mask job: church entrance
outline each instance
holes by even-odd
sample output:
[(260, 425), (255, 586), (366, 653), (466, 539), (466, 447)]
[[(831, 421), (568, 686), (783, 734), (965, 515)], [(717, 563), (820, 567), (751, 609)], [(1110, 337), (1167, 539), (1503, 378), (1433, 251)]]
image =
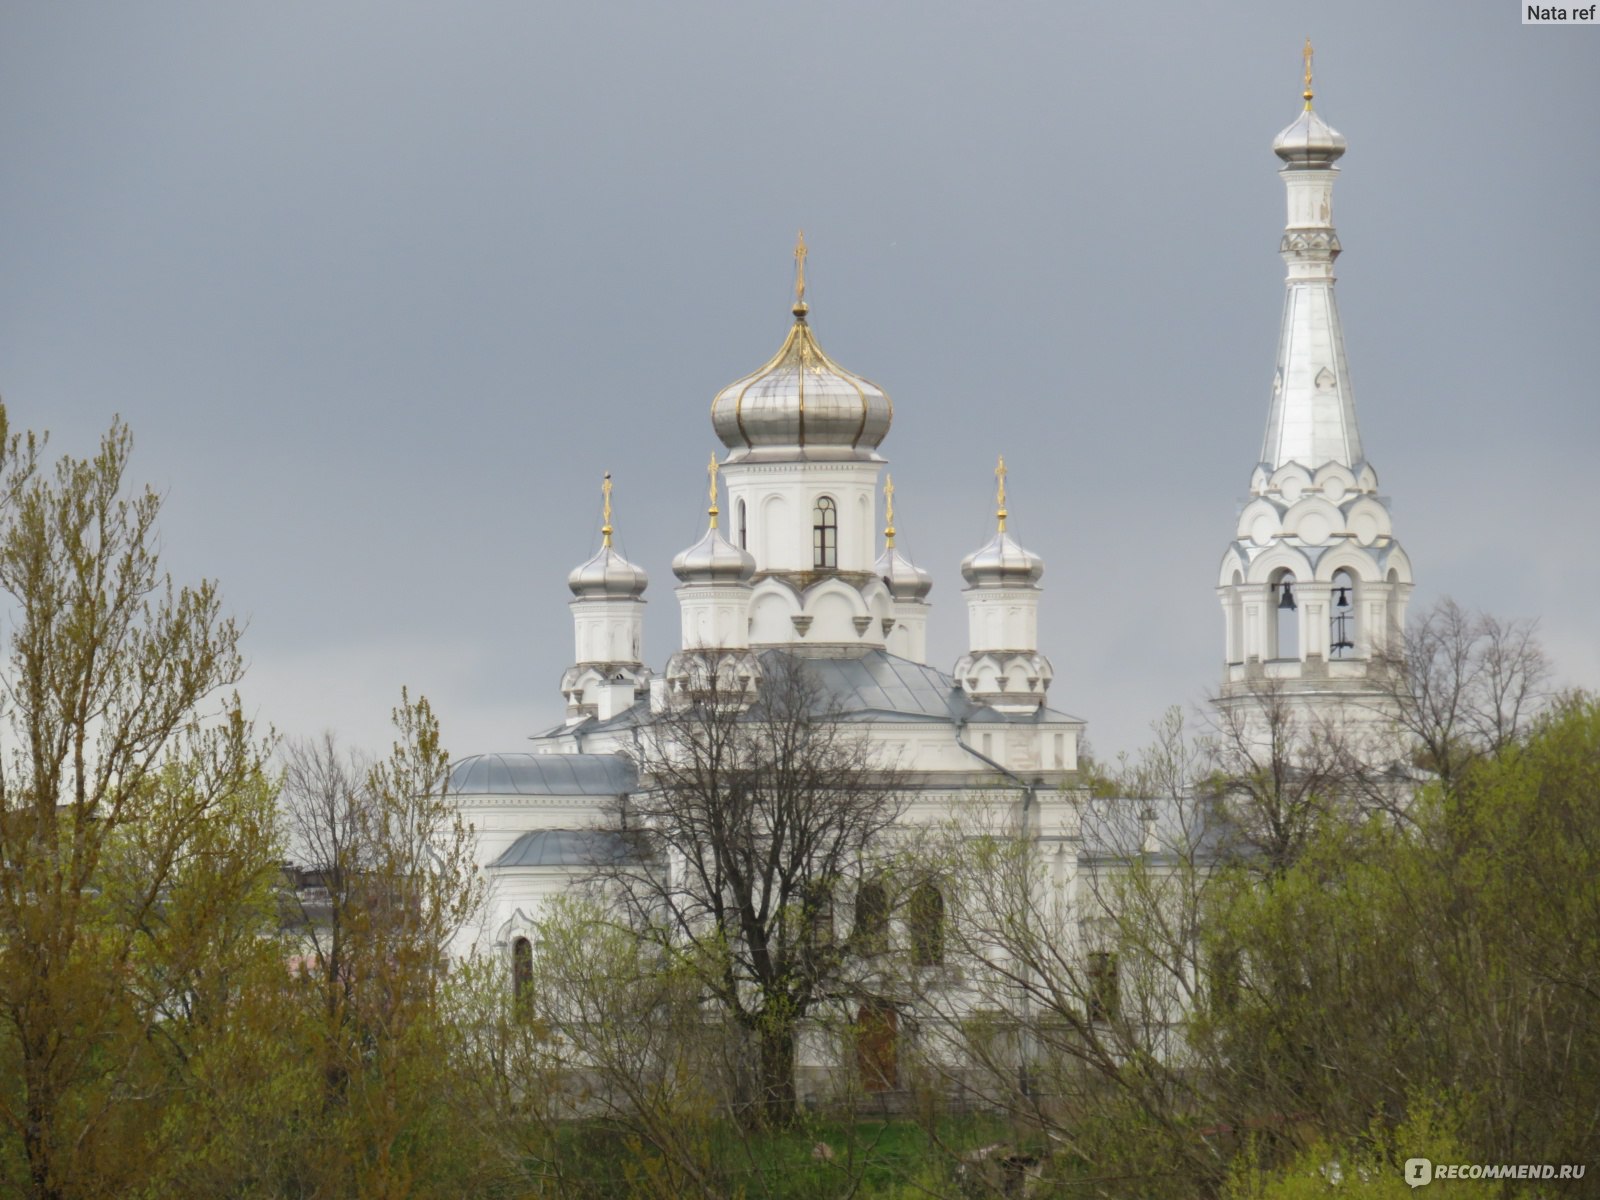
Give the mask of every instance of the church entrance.
[(858, 1071), (864, 1090), (870, 1093), (879, 1093), (893, 1090), (897, 1085), (897, 1036), (898, 1014), (892, 1007), (868, 1004), (861, 1007), (858, 1014), (856, 1036)]

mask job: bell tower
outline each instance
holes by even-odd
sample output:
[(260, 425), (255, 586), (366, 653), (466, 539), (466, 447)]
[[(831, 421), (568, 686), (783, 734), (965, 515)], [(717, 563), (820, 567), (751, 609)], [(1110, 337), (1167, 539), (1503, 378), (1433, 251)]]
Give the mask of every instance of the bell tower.
[(1389, 508), (1359, 435), (1344, 339), (1334, 291), (1334, 263), (1342, 249), (1332, 220), (1332, 190), (1348, 142), (1313, 110), (1310, 40), (1306, 41), (1304, 109), (1272, 144), (1287, 191), (1287, 224), (1278, 249), (1287, 266), (1286, 295), (1262, 451), (1219, 574), (1217, 589), (1225, 619), (1225, 675), (1218, 706), (1226, 710), (1257, 701), (1268, 691), (1287, 698), (1304, 714), (1359, 722), (1381, 714), (1387, 656), (1398, 649), (1412, 583), (1410, 560), (1394, 536)]

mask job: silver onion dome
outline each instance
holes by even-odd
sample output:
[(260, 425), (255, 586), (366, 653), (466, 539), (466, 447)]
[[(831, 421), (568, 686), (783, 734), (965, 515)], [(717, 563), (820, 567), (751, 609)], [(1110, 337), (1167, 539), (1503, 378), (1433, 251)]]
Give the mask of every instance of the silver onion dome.
[(698, 541), (675, 557), (671, 566), (675, 575), (683, 582), (713, 582), (740, 583), (748, 581), (755, 573), (756, 563), (752, 555), (725, 539), (713, 524)]
[(931, 574), (913, 563), (910, 559), (891, 546), (885, 549), (874, 564), (874, 570), (885, 582), (894, 598), (898, 600), (923, 600), (933, 587)]
[(1329, 167), (1346, 152), (1347, 144), (1345, 137), (1329, 125), (1315, 112), (1308, 108), (1296, 120), (1277, 135), (1273, 143), (1273, 152), (1291, 167)]
[(731, 452), (729, 459), (785, 457), (798, 452), (808, 459), (871, 459), (890, 428), (893, 403), (879, 386), (839, 366), (824, 353), (807, 323), (807, 307), (803, 301), (794, 305), (795, 322), (778, 353), (759, 369), (727, 386), (712, 400), (713, 430)]
[(568, 577), (568, 585), (574, 595), (583, 598), (636, 598), (644, 592), (648, 583), (648, 576), (643, 569), (629, 562), (607, 543), (590, 559), (573, 570)]
[(963, 561), (961, 569), (964, 578), (971, 586), (1031, 586), (1037, 584), (1044, 571), (1043, 561), (1039, 556), (1027, 550), (1002, 530), (980, 549), (967, 556)]

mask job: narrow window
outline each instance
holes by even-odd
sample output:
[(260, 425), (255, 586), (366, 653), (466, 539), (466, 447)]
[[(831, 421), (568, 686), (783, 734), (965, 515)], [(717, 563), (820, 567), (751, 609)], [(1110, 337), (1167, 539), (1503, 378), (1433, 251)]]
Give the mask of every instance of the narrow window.
[(745, 500), (739, 499), (737, 509), (737, 528), (738, 544), (741, 549), (748, 549), (747, 509)]
[(833, 950), (835, 942), (834, 917), (832, 891), (824, 884), (818, 883), (807, 889), (802, 907), (809, 954), (821, 959)]
[(820, 569), (837, 569), (837, 512), (835, 503), (831, 497), (823, 496), (816, 501), (814, 512), (813, 537), (814, 567)]
[(930, 881), (917, 886), (911, 897), (908, 915), (908, 929), (912, 961), (914, 966), (935, 966), (944, 962), (944, 926), (945, 904), (941, 891)]
[(1271, 589), (1271, 602), (1275, 608), (1274, 643), (1271, 658), (1299, 660), (1300, 656), (1299, 637), (1298, 586), (1292, 573), (1285, 571), (1275, 576)]
[(857, 892), (855, 904), (855, 919), (853, 936), (858, 952), (864, 955), (875, 955), (883, 952), (887, 947), (889, 910), (887, 892), (882, 883), (868, 882), (861, 885)]
[(1094, 951), (1088, 955), (1088, 985), (1087, 1010), (1089, 1021), (1104, 1022), (1113, 1020), (1118, 1016), (1119, 1006), (1117, 959), (1116, 953), (1105, 951)]
[(1356, 616), (1354, 579), (1348, 571), (1342, 569), (1335, 573), (1331, 582), (1329, 629), (1330, 659), (1353, 657), (1355, 648)]
[(532, 998), (532, 951), (530, 941), (524, 937), (519, 937), (513, 941), (512, 952), (512, 974), (514, 1006), (521, 1015), (531, 1012)]

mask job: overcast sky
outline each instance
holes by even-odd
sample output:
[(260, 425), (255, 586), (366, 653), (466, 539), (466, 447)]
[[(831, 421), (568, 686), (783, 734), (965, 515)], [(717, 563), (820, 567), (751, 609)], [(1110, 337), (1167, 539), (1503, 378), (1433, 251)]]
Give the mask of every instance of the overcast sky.
[(1414, 609), (1443, 596), (1506, 616), (1537, 618), (1565, 682), (1600, 688), (1596, 269), (1600, 267), (1600, 28), (1523, 27), (1513, 0), (1091, 4), (809, 3), (10, 3), (0, 13), (0, 387), (15, 427), (50, 428), (55, 449), (87, 454), (115, 413), (136, 433), (135, 475), (164, 492), (164, 561), (179, 579), (212, 576), (248, 627), (247, 704), (278, 729), (385, 747), (387, 713), (403, 683), (432, 697), (456, 754), (511, 749), (562, 714), (557, 682), (573, 653), (565, 574), (597, 546), (599, 477), (615, 473), (618, 547), (651, 573), (645, 656), (659, 668), (678, 640), (670, 558), (702, 530), (711, 395), (773, 353), (788, 327), (795, 229), (806, 229), (812, 326), (832, 357), (890, 391), (899, 545), (935, 576), (929, 661), (948, 670), (966, 638), (958, 562), (991, 531), (994, 454), (1007, 455), (1012, 533), (1046, 560), (1040, 639), (1055, 668), (1052, 705), (1083, 717), (1101, 755), (1135, 747), (1164, 706), (1199, 702), (1220, 680), (1223, 624), (1212, 585), (1261, 444), (1281, 305), (1283, 198), (1270, 140), (1297, 115), (1301, 40), (1315, 39), (1317, 109), (1350, 140), (1336, 192), (1340, 293), (1361, 430), (1418, 578)]

